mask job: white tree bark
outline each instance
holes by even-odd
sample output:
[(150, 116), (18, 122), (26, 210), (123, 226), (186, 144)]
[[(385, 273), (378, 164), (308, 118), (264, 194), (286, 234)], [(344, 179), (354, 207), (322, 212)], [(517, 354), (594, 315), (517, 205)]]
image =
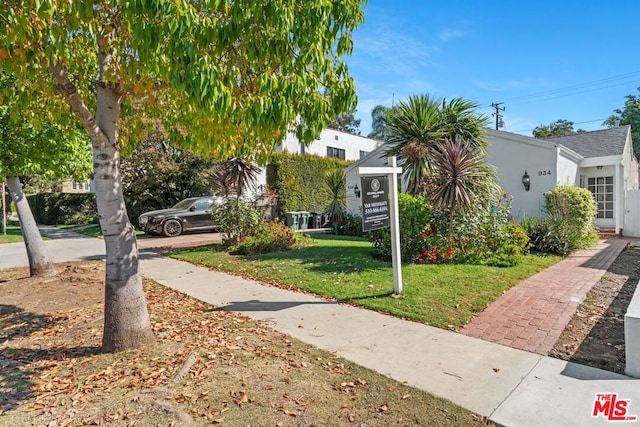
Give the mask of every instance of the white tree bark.
[(97, 124), (103, 136), (93, 143), (94, 175), (98, 213), (106, 247), (105, 308), (105, 319), (102, 345), (105, 351), (118, 351), (138, 347), (153, 341), (153, 337), (139, 270), (138, 252), (135, 231), (129, 220), (123, 198), (119, 166), (120, 162), (120, 154), (117, 145), (117, 127), (120, 110), (120, 96), (114, 88), (97, 86)]
[(27, 200), (23, 192), (21, 183), (18, 176), (9, 176), (6, 181), (17, 211), (28, 258), (31, 276), (43, 275), (49, 273), (52, 269), (53, 265), (48, 255), (48, 252), (34, 218)]
[[(89, 134), (92, 143), (94, 166), (94, 177), (98, 215), (106, 247), (105, 300), (104, 324), (102, 349), (109, 352), (125, 350), (142, 346), (154, 340), (139, 271), (138, 251), (134, 228), (129, 221), (123, 197), (119, 167), (120, 159), (120, 148), (118, 142), (118, 122), (120, 115), (122, 95), (116, 87), (100, 81), (95, 84), (97, 107), (96, 119), (80, 97), (75, 86), (70, 80), (62, 66), (51, 66), (50, 70), (58, 83), (58, 89), (67, 100)], [(100, 53), (100, 77), (108, 65), (108, 55)]]

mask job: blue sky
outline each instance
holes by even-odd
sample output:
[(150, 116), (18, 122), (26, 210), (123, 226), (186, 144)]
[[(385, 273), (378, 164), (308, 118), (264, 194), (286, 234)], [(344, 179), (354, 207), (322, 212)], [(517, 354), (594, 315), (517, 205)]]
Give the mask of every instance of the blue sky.
[(426, 93), (437, 98), (462, 97), (479, 103), (482, 107), (478, 111), (491, 117), (493, 102), (504, 102), (503, 118), (506, 131), (529, 135), (534, 127), (561, 119), (573, 120), (575, 129), (595, 130), (602, 128), (601, 121), (623, 106), (625, 95), (638, 93), (637, 88), (640, 84), (640, 0), (607, 1), (585, 0), (495, 1), (453, 0), (428, 1), (410, 0), (369, 0), (365, 10), (365, 22), (354, 32), (354, 52), (346, 60), (356, 84), (359, 102), (356, 117), (362, 120), (360, 128), (363, 135), (369, 134), (372, 108), (377, 105), (389, 106), (414, 94)]

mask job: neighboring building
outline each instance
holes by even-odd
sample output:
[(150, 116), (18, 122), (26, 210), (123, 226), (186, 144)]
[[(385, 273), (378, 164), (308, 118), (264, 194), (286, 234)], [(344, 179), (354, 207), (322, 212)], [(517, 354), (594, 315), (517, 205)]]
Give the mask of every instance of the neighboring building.
[[(488, 151), (487, 162), (495, 167), (497, 177), (504, 190), (512, 196), (512, 215), (519, 220), (525, 217), (542, 216), (544, 207), (544, 193), (558, 185), (573, 184), (589, 189), (598, 203), (598, 213), (594, 224), (601, 228), (609, 228), (619, 233), (624, 229), (627, 193), (639, 188), (639, 175), (638, 162), (633, 153), (630, 125), (616, 128), (583, 133), (547, 140), (543, 140), (501, 131), (487, 130)], [(385, 166), (386, 162), (383, 146), (375, 150), (367, 157), (347, 167), (347, 211), (360, 215), (360, 198), (356, 197), (359, 180), (355, 173), (358, 167)], [(528, 181), (528, 189), (523, 182), (526, 174)]]
[(71, 179), (64, 179), (62, 185), (62, 193), (85, 193), (94, 192), (93, 185), (93, 180), (87, 180), (83, 182), (77, 182)]
[(274, 150), (274, 152), (285, 151), (290, 153), (307, 154), (317, 155), (322, 157), (337, 158), (341, 160), (353, 161), (361, 159), (378, 146), (378, 141), (368, 138), (339, 131), (331, 129), (325, 129), (321, 133), (313, 142), (306, 146), (297, 139), (294, 134), (287, 134), (284, 140)]

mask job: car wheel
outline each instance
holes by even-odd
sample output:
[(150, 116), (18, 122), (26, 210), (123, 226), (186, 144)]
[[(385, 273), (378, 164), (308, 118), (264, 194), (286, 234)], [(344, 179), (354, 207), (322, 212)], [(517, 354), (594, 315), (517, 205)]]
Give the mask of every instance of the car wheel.
[(183, 230), (182, 224), (178, 220), (174, 219), (169, 219), (164, 223), (163, 228), (163, 234), (168, 237), (173, 237), (177, 236), (181, 234)]

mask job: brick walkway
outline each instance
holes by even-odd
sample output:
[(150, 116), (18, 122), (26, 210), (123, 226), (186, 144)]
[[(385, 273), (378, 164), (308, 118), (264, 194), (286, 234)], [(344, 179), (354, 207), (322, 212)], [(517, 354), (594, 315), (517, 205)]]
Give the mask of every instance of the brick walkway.
[(460, 332), (465, 335), (540, 354), (548, 354), (590, 289), (595, 285), (631, 239), (613, 237), (601, 240), (597, 246), (591, 249), (578, 251), (555, 265), (523, 281), (509, 290), (466, 325)]

